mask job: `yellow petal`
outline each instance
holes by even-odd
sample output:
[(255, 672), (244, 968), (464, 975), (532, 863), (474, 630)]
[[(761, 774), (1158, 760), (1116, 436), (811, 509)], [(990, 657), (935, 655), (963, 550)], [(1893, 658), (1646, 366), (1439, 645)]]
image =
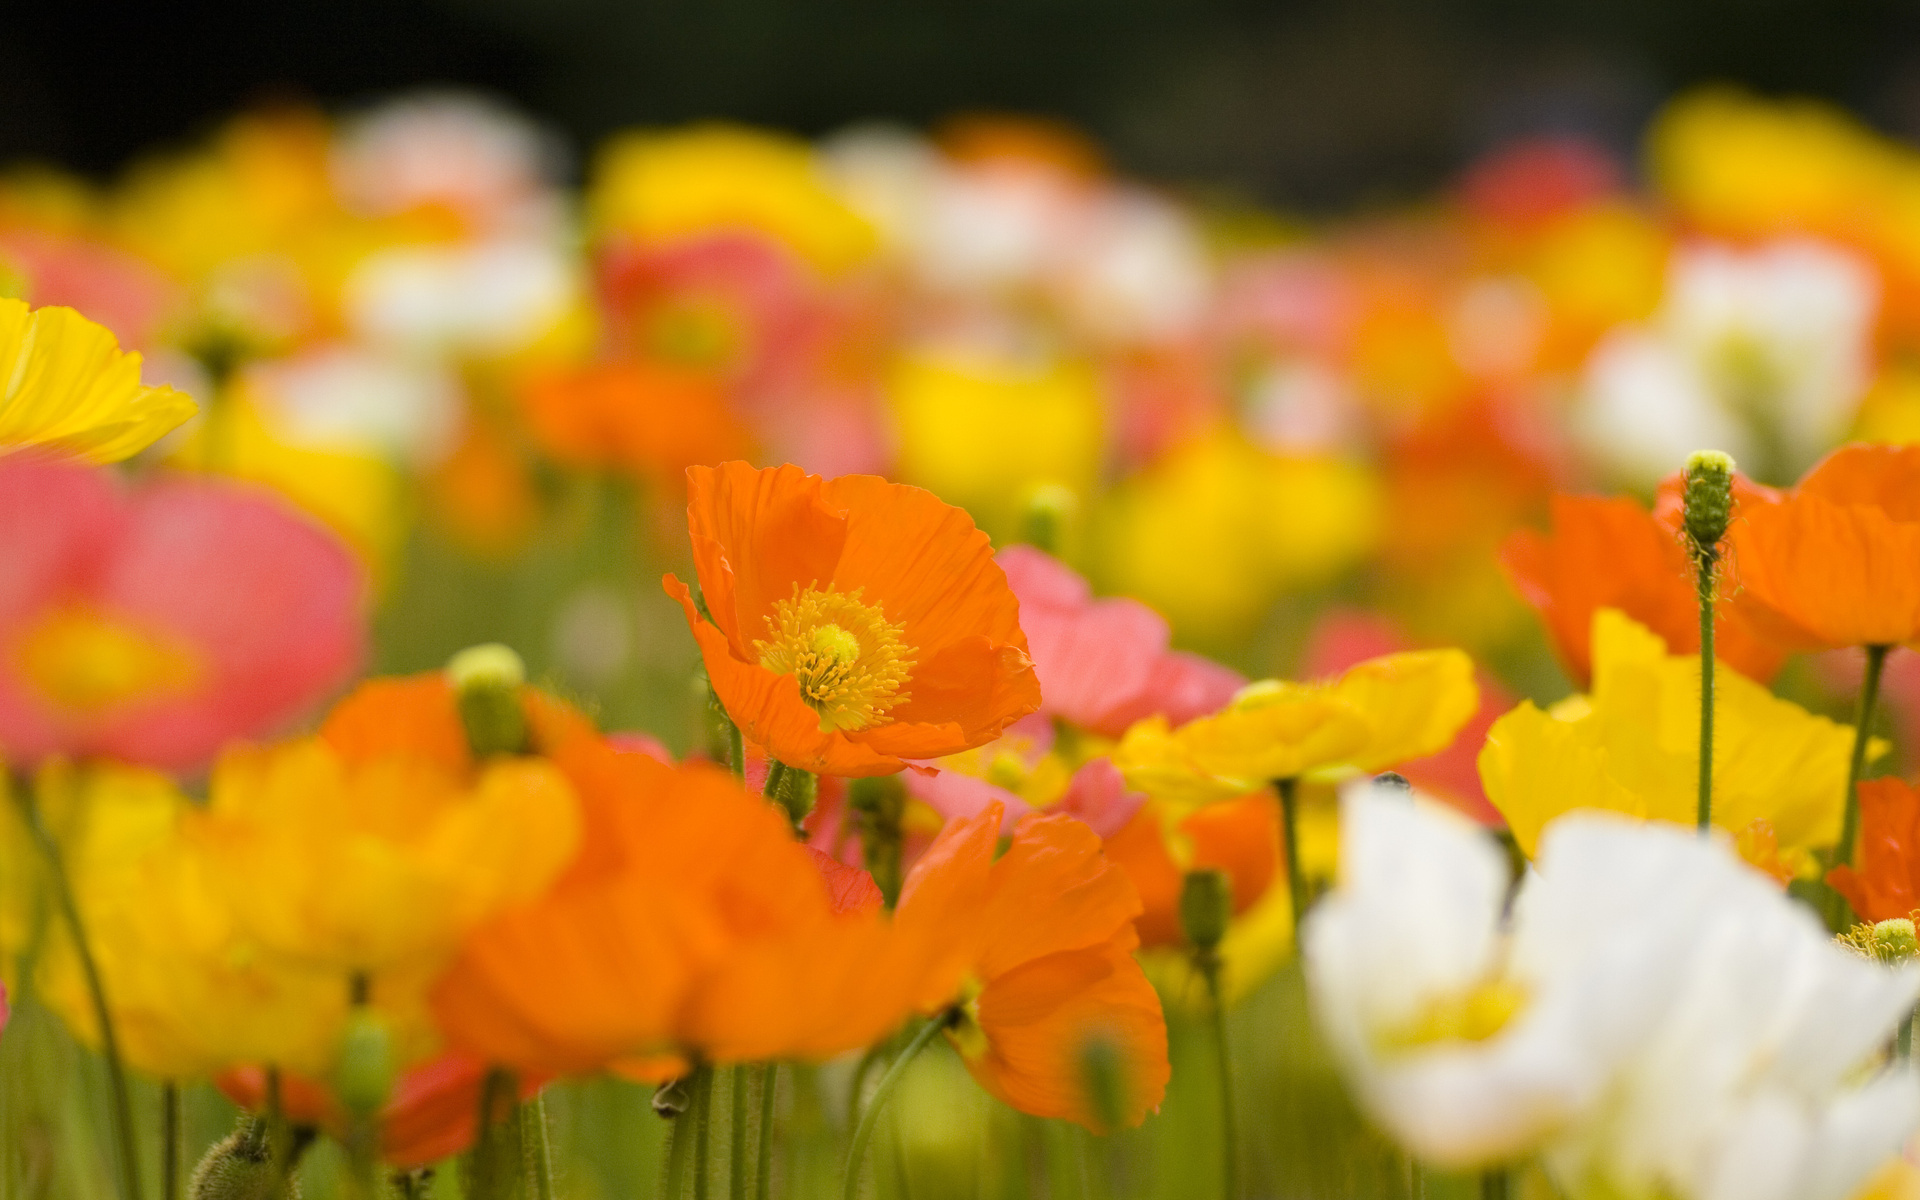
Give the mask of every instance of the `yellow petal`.
[(112, 333), (67, 307), (32, 309), (22, 301), (0, 297), (0, 452), (41, 446), (104, 464), (128, 458), (183, 422), (197, 410), (191, 398), (170, 388), (142, 386), (139, 354), (121, 352)]
[(1445, 750), (1478, 707), (1479, 694), (1470, 657), (1456, 648), (1390, 654), (1358, 664), (1343, 675), (1333, 689), (1335, 696), (1366, 717), (1370, 727), (1369, 741), (1352, 756), (1352, 765), (1370, 773)]

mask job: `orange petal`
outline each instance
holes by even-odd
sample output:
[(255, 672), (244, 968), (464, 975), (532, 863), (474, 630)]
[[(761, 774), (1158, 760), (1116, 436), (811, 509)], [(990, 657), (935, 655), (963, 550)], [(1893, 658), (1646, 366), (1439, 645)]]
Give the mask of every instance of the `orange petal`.
[(991, 978), (1033, 959), (1106, 942), (1123, 929), (1132, 940), (1131, 922), (1141, 911), (1141, 902), (1125, 872), (1104, 858), (1099, 837), (1083, 822), (1071, 816), (1032, 813), (1020, 819), (1008, 850), (993, 865), (988, 876), (989, 896), (981, 915), (985, 943), (980, 961), (980, 972)]
[(969, 1070), (988, 1092), (1025, 1113), (1074, 1121), (1103, 1133), (1084, 1089), (1083, 1056), (1092, 1039), (1106, 1039), (1118, 1050), (1124, 1067), (1123, 1126), (1137, 1126), (1161, 1102), (1170, 1073), (1165, 1023), (1158, 997), (1130, 953), (1130, 937), (1100, 946), (1043, 957), (990, 980), (978, 998), (978, 1021), (986, 1039), (986, 1053), (966, 1060)]
[(1920, 525), (1898, 524), (1881, 509), (1862, 505), (1841, 506), (1816, 495), (1797, 494), (1779, 504), (1754, 507), (1733, 525), (1729, 535), (1741, 589), (1735, 602), (1761, 632), (1790, 647), (1806, 649), (1904, 643), (1920, 637)]
[(1867, 505), (1879, 508), (1894, 521), (1905, 524), (1920, 523), (1920, 445), (1849, 444), (1834, 451), (1803, 476), (1794, 493), (1816, 496), (1839, 505)]
[(842, 555), (850, 518), (823, 496), (823, 481), (792, 465), (761, 471), (744, 462), (729, 462), (716, 467), (692, 467), (687, 471), (689, 528), (699, 579), (708, 608), (737, 658), (752, 661), (751, 643), (766, 633), (766, 619), (775, 601), (789, 597), (794, 588), (829, 581)]
[(458, 775), (472, 766), (467, 738), (444, 675), (438, 671), (406, 677), (372, 679), (359, 686), (332, 710), (319, 732), (348, 764), (359, 764), (378, 757), (401, 755), (427, 759)]

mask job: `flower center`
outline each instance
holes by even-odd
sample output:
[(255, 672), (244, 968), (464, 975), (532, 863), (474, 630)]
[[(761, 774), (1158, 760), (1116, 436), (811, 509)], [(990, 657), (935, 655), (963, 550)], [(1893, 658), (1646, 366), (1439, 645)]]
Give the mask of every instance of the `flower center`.
[(1382, 1040), (1386, 1048), (1406, 1050), (1448, 1042), (1481, 1042), (1496, 1035), (1527, 1006), (1528, 994), (1522, 986), (1504, 979), (1494, 979), (1458, 994), (1436, 998), (1417, 1017), (1402, 1028), (1388, 1033)]
[(36, 689), (55, 706), (83, 715), (98, 715), (110, 709), (188, 692), (199, 682), (205, 666), (193, 647), (163, 634), (78, 606), (53, 610), (29, 632), (19, 647), (19, 664)]
[(891, 708), (910, 698), (902, 689), (911, 677), (914, 650), (902, 641), (904, 626), (888, 622), (880, 608), (861, 601), (861, 588), (849, 593), (823, 592), (812, 586), (803, 590), (796, 585), (792, 597), (778, 602), (767, 620), (770, 636), (753, 644), (762, 668), (796, 677), (803, 700), (819, 714), (822, 730), (856, 731), (879, 723)]

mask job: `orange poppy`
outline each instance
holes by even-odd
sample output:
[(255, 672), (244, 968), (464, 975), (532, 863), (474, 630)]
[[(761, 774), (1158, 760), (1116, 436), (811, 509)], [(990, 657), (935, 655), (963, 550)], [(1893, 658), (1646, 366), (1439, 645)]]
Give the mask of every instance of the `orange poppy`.
[(1896, 778), (1890, 777), (1860, 782), (1858, 786), (1861, 828), (1857, 867), (1842, 864), (1828, 873), (1827, 881), (1846, 898), (1859, 919), (1872, 922), (1910, 916), (1920, 905), (1920, 791)]
[[(1200, 808), (1179, 821), (1176, 832), (1192, 847), (1186, 870), (1214, 868), (1226, 871), (1231, 881), (1234, 915), (1241, 914), (1257, 902), (1281, 874), (1279, 812), (1271, 791)], [(1144, 946), (1178, 946), (1184, 941), (1179, 914), (1179, 901), (1185, 874), (1171, 853), (1161, 815), (1149, 804), (1136, 813), (1126, 826), (1104, 841), (1107, 860), (1121, 867), (1139, 892), (1143, 910), (1134, 925)]]
[(521, 1071), (566, 1074), (606, 1069), (647, 1078), (672, 1073), (692, 1057), (724, 1062), (771, 1058), (820, 1058), (871, 1043), (905, 1018), (916, 978), (880, 910), (840, 879), (831, 887), (811, 850), (793, 841), (783, 816), (720, 769), (700, 763), (669, 767), (642, 754), (602, 756), (598, 769), (619, 777), (618, 802), (604, 806), (601, 832), (545, 898), (499, 916), (473, 934), (433, 995), (434, 1013), (452, 1045)]
[(1920, 640), (1920, 446), (1856, 445), (1841, 447), (1810, 470), (1780, 503), (1748, 507), (1729, 532), (1741, 589), (1737, 600), (1755, 626), (1790, 650), (1901, 644)]
[(1123, 1124), (1136, 1125), (1160, 1102), (1170, 1075), (1164, 1018), (1157, 995), (1133, 957), (1140, 900), (1124, 872), (1104, 857), (1099, 838), (1083, 823), (1069, 816), (1030, 814), (1017, 824), (1007, 852), (995, 859), (1002, 814), (997, 802), (975, 817), (951, 822), (918, 862), (903, 887), (897, 924), (908, 939), (937, 951), (921, 998), (924, 1009), (948, 1013), (947, 1035), (982, 1088), (1007, 1104), (1034, 1115), (1067, 1119), (1104, 1133), (1082, 1082), (1082, 1057), (1091, 1041), (1104, 1038), (1126, 1065)]
[[(1688, 555), (1675, 525), (1661, 520), (1631, 499), (1557, 495), (1551, 501), (1551, 534), (1522, 529), (1508, 536), (1500, 548), (1501, 563), (1517, 591), (1541, 616), (1560, 659), (1578, 688), (1588, 686), (1592, 672), (1590, 640), (1594, 613), (1603, 608), (1619, 609), (1660, 636), (1674, 654), (1699, 652), (1698, 602)], [(1738, 609), (1722, 605), (1715, 615), (1715, 656), (1744, 675), (1762, 682), (1771, 678), (1783, 662), (1784, 653), (1760, 636)]]
[(1040, 689), (1019, 622), (1019, 607), (986, 537), (965, 513), (923, 490), (860, 474), (825, 480), (790, 465), (762, 470), (737, 462), (688, 469), (690, 536), (708, 618), (702, 616), (687, 586), (669, 574), (665, 590), (682, 603), (719, 699), (743, 733), (787, 766), (832, 775), (876, 775), (984, 745), (1040, 704)]
[(550, 371), (531, 377), (521, 389), (522, 405), (537, 441), (558, 460), (572, 465), (621, 468), (657, 479), (673, 479), (687, 466), (721, 461), (742, 454), (748, 445), (747, 431), (731, 411), (723, 383), (710, 372), (679, 365), (643, 360), (623, 360)]

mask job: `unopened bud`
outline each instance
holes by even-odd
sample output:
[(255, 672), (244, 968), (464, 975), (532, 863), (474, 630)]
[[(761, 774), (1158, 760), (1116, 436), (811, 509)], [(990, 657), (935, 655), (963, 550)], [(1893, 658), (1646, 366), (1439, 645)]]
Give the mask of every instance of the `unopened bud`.
[(364, 1117), (378, 1112), (387, 1103), (395, 1078), (395, 1071), (391, 1031), (385, 1019), (371, 1008), (358, 1007), (353, 1010), (344, 1033), (334, 1081), (338, 1098), (351, 1114)]
[(1088, 1109), (1099, 1132), (1106, 1133), (1119, 1128), (1125, 1121), (1125, 1062), (1119, 1046), (1109, 1035), (1097, 1033), (1086, 1039), (1081, 1048), (1079, 1059), (1080, 1074)]
[(455, 690), (457, 707), (472, 751), (476, 757), (524, 752), (527, 742), (527, 728), (518, 693), (525, 680), (525, 666), (518, 653), (500, 643), (488, 643), (461, 650), (450, 659), (445, 674)]
[(1022, 516), (1022, 540), (1051, 555), (1059, 556), (1064, 542), (1066, 529), (1078, 512), (1079, 499), (1072, 490), (1062, 485), (1049, 483), (1035, 486), (1027, 495)]
[(897, 775), (855, 778), (848, 787), (848, 806), (852, 813), (854, 826), (861, 840), (864, 863), (890, 908), (896, 903), (902, 884), (903, 823), (907, 799), (905, 787)]
[(297, 1200), (299, 1191), (290, 1171), (276, 1161), (259, 1122), (244, 1118), (241, 1127), (213, 1146), (200, 1161), (191, 1177), (187, 1194), (190, 1200)]
[(1189, 944), (1200, 953), (1210, 953), (1216, 949), (1226, 934), (1232, 914), (1232, 894), (1230, 878), (1220, 869), (1201, 869), (1188, 872), (1184, 877), (1179, 906), (1182, 931)]
[(1735, 465), (1731, 456), (1719, 451), (1704, 450), (1693, 453), (1688, 460), (1683, 474), (1684, 486), (1683, 522), (1688, 535), (1698, 551), (1711, 551), (1725, 535), (1731, 519), (1733, 481)]
[(810, 772), (795, 768), (787, 768), (781, 775), (778, 781), (775, 799), (786, 811), (795, 828), (799, 829), (803, 821), (812, 811), (817, 801), (818, 783), (817, 777)]

